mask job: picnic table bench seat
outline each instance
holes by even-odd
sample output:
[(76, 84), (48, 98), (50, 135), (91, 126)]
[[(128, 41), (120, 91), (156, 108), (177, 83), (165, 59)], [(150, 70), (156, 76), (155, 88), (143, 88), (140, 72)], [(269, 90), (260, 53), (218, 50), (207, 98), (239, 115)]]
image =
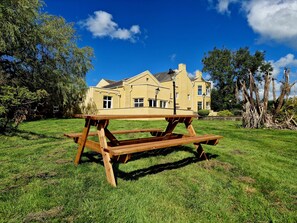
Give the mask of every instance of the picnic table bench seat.
[(204, 135), (200, 136), (191, 136), (180, 138), (176, 138), (162, 139), (161, 141), (147, 142), (135, 144), (121, 145), (113, 147), (114, 146), (108, 146), (110, 147), (103, 149), (106, 151), (110, 153), (111, 155), (116, 156), (130, 154), (152, 150), (178, 146), (194, 143), (195, 144), (200, 144), (198, 143), (205, 144), (213, 145), (217, 144), (219, 139), (223, 137), (215, 135), (214, 135)]

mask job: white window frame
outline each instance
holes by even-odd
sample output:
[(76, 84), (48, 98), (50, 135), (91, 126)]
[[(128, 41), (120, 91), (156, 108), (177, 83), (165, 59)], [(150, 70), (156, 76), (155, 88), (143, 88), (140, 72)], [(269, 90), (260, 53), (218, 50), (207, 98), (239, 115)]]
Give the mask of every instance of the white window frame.
[(103, 96), (103, 109), (111, 109), (112, 107), (112, 103), (113, 105), (112, 100), (112, 96), (108, 96), (107, 95)]
[(142, 98), (134, 98), (134, 107), (144, 107), (144, 99)]

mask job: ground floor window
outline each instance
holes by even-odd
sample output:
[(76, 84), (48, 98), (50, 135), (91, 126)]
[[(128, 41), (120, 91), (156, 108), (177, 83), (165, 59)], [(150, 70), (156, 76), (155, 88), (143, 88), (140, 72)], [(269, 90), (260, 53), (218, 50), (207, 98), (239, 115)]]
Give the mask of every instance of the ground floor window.
[(144, 107), (143, 98), (135, 98), (134, 101), (134, 107)]
[(202, 102), (200, 101), (198, 101), (197, 107), (198, 105), (198, 110), (201, 110), (202, 108)]
[(210, 103), (208, 102), (206, 102), (206, 109), (210, 109)]
[(161, 100), (160, 103), (160, 108), (166, 108), (167, 106), (167, 101)]
[(157, 107), (157, 101), (153, 99), (149, 99), (148, 101), (149, 103), (149, 107)]
[(112, 97), (110, 96), (104, 96), (103, 99), (103, 107), (104, 109), (108, 109), (112, 108)]

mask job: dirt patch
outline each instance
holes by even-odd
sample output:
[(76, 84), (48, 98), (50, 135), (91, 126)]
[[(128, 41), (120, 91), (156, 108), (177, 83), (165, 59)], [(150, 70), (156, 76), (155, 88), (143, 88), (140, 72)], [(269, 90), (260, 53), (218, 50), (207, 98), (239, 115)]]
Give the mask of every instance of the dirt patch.
[(236, 150), (232, 150), (231, 153), (231, 154), (238, 155), (242, 155), (246, 154), (246, 152), (239, 149), (234, 149)]
[(220, 168), (226, 171), (229, 171), (233, 169), (235, 167), (229, 163), (219, 161), (215, 160), (209, 160), (211, 161), (203, 162), (201, 164), (202, 168), (210, 170), (211, 169)]
[(52, 172), (46, 171), (48, 172), (42, 172), (34, 174), (30, 173), (19, 174), (15, 176), (14, 176), (13, 180), (16, 185), (15, 185), (16, 187), (20, 186), (24, 186), (28, 184), (32, 181), (32, 179), (36, 178), (41, 179), (49, 179), (53, 178), (58, 175), (57, 174), (56, 172)]
[(53, 207), (52, 209), (44, 211), (32, 213), (29, 213), (24, 220), (24, 222), (30, 222), (34, 221), (43, 222), (48, 222), (49, 217), (50, 218), (53, 218), (61, 215), (61, 214), (63, 210), (63, 206), (56, 206), (58, 207)]
[(63, 159), (59, 159), (58, 161), (57, 159), (55, 163), (58, 164), (63, 164), (70, 163), (73, 161), (71, 160)]
[(36, 178), (46, 179), (55, 177), (56, 175), (57, 177), (57, 173), (55, 172), (40, 172), (42, 173), (37, 173), (36, 176)]
[(252, 178), (247, 176), (241, 176), (237, 178), (239, 179), (238, 180), (241, 182), (246, 183), (251, 183), (249, 184), (255, 183), (255, 179)]
[(253, 194), (257, 192), (256, 188), (248, 186), (247, 185), (244, 189), (245, 192), (249, 194)]

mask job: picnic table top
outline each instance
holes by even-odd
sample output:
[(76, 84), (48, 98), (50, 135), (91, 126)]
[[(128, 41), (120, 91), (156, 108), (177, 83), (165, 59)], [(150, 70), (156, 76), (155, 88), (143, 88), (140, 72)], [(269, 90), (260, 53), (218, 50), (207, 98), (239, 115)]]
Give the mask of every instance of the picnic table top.
[(162, 114), (156, 115), (97, 115), (81, 114), (77, 114), (73, 117), (80, 118), (96, 120), (101, 120), (120, 119), (139, 119), (160, 118), (198, 118), (198, 115), (166, 115)]

